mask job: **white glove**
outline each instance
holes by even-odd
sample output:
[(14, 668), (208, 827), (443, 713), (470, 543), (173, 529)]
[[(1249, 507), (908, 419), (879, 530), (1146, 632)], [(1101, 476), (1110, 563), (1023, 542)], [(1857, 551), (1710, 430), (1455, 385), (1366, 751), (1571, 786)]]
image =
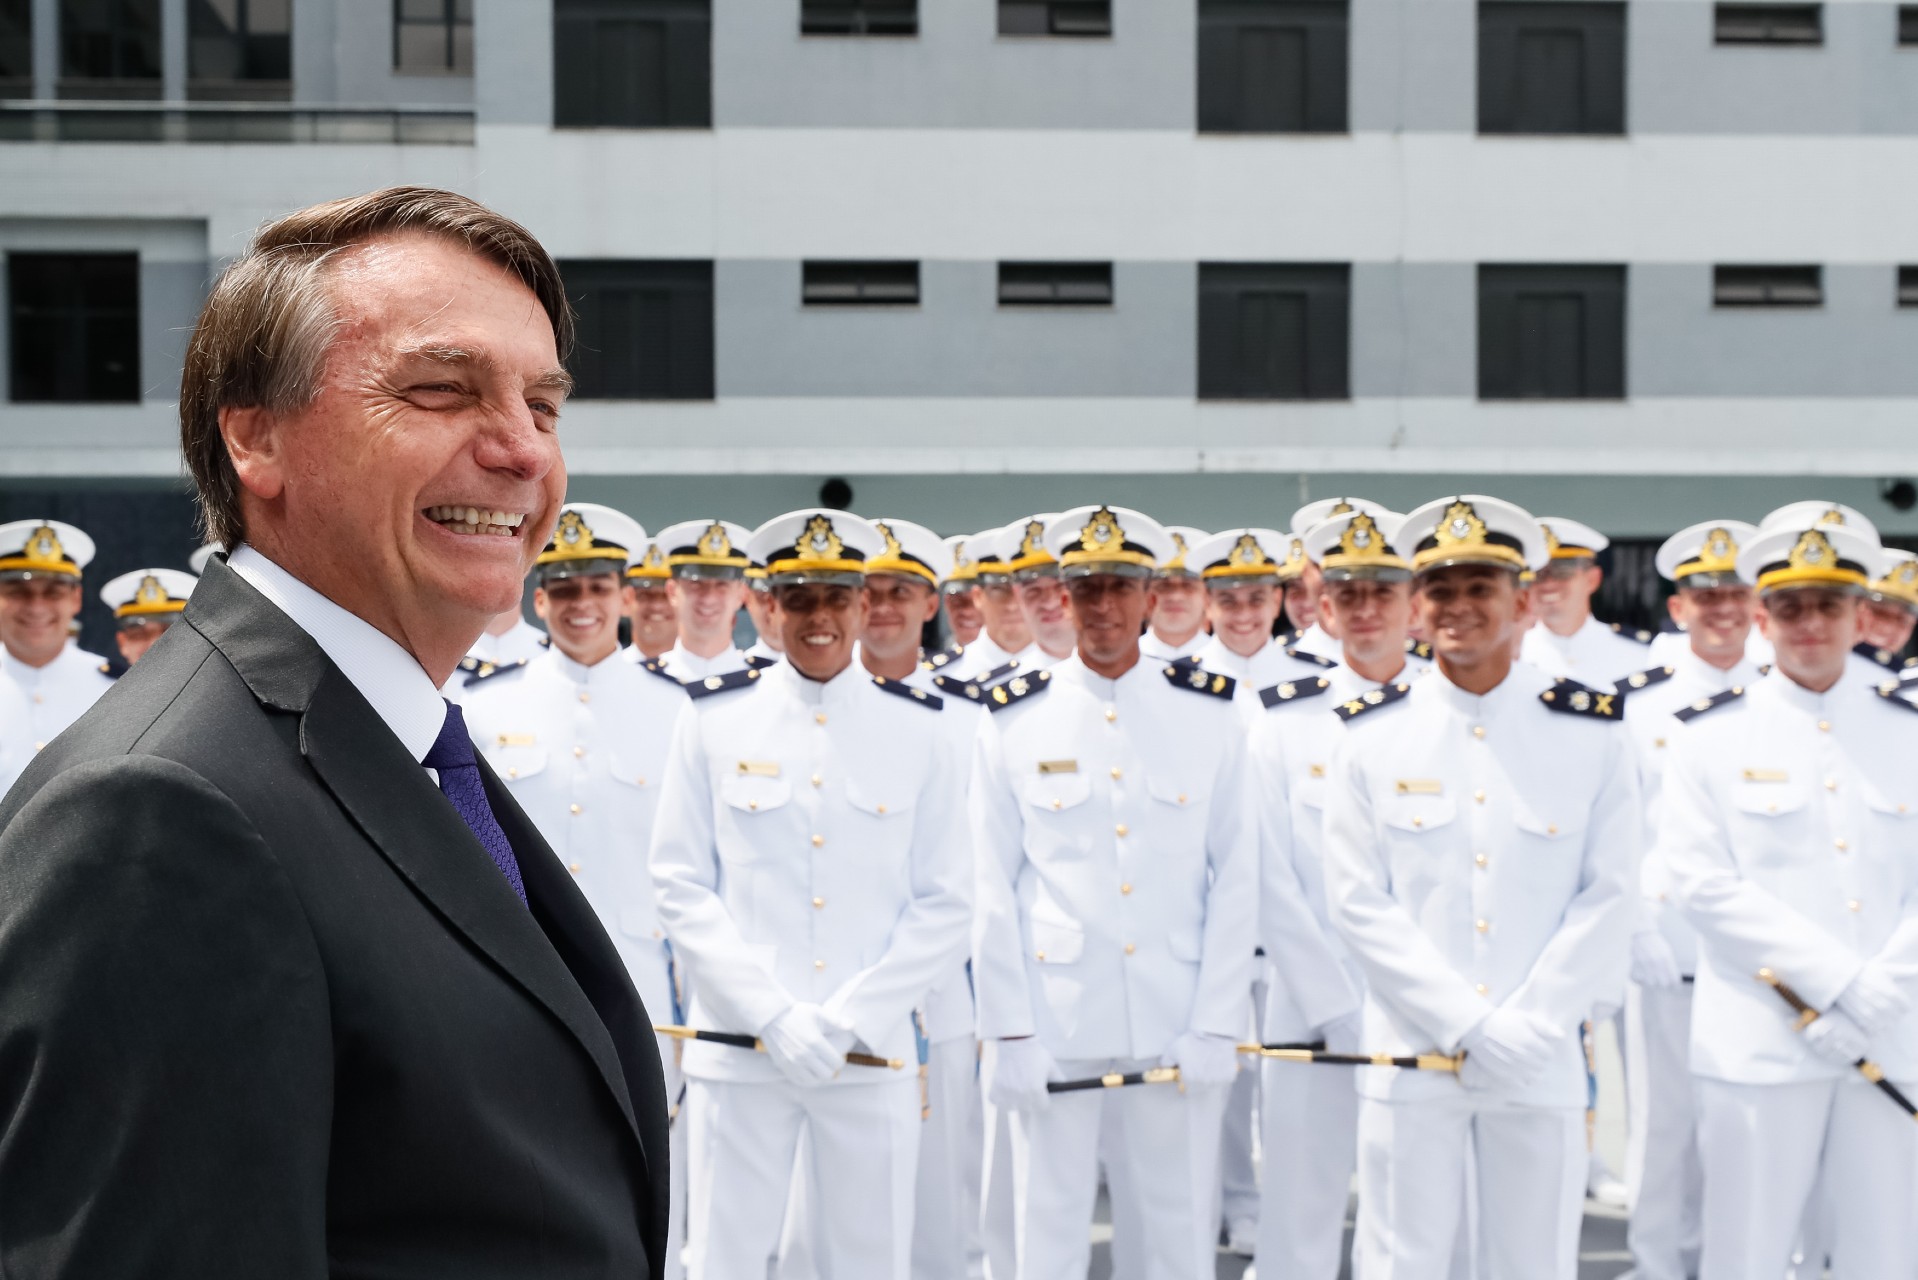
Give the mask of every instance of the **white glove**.
[(1852, 1018), (1837, 1010), (1831, 1010), (1807, 1025), (1803, 1034), (1808, 1045), (1819, 1057), (1841, 1066), (1850, 1067), (1867, 1056), (1868, 1044), (1866, 1033)]
[(1346, 1054), (1361, 1053), (1362, 1013), (1356, 1010), (1316, 1028), (1315, 1038), (1322, 1039), (1328, 1052)]
[(1630, 979), (1642, 987), (1668, 989), (1682, 985), (1683, 974), (1671, 944), (1661, 931), (1655, 928), (1636, 929), (1631, 938), (1631, 956)]
[(1191, 1086), (1227, 1085), (1233, 1082), (1239, 1068), (1237, 1043), (1234, 1039), (1207, 1033), (1189, 1031), (1179, 1036), (1161, 1059), (1161, 1065), (1179, 1067), (1181, 1084)]
[(1838, 996), (1836, 1006), (1868, 1035), (1911, 1012), (1910, 1000), (1894, 981), (1885, 972), (1883, 966), (1874, 961), (1866, 964)]
[(1528, 1084), (1549, 1061), (1565, 1035), (1534, 1015), (1514, 1008), (1502, 1007), (1493, 1010), (1462, 1038), (1460, 1044), (1466, 1055), (1460, 1082), (1467, 1088), (1480, 1089), (1499, 1088), (1516, 1089)]
[(1016, 1038), (997, 1041), (997, 1059), (988, 1095), (993, 1105), (1009, 1110), (1040, 1111), (1050, 1104), (1047, 1082), (1064, 1078), (1051, 1054), (1036, 1037)]
[(852, 1032), (832, 1022), (817, 1004), (801, 1003), (792, 1006), (773, 1019), (760, 1033), (760, 1038), (773, 1062), (787, 1079), (795, 1084), (814, 1085), (829, 1082), (845, 1064), (845, 1056), (855, 1039)]

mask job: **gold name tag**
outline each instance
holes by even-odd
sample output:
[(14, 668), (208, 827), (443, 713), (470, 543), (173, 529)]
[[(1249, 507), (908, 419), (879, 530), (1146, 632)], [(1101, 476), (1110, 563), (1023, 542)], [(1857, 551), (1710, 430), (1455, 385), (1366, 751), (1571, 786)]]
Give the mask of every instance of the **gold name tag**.
[(1788, 775), (1786, 771), (1769, 769), (1752, 769), (1748, 768), (1742, 771), (1744, 781), (1754, 783), (1788, 783)]
[(1394, 786), (1397, 795), (1443, 795), (1443, 785), (1440, 780), (1428, 779), (1399, 779)]
[(536, 743), (536, 734), (516, 734), (502, 733), (496, 738), (499, 746), (530, 746)]
[(1326, 776), (1326, 770), (1325, 765), (1318, 763), (1314, 763), (1309, 766), (1309, 777), (1321, 779)]
[(780, 776), (780, 766), (777, 762), (755, 761), (740, 760), (737, 765), (737, 771), (738, 775), (776, 778)]
[(1076, 760), (1038, 761), (1037, 768), (1038, 773), (1042, 775), (1061, 774), (1069, 774), (1078, 772), (1078, 764)]

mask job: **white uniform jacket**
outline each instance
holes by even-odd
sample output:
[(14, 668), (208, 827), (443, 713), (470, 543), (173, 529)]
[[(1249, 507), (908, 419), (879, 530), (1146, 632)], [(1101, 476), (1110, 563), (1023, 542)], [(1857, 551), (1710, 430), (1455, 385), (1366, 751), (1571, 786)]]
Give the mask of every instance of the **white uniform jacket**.
[[(1702, 940), (1693, 1012), (1692, 1066), (1695, 1073), (1736, 1083), (1763, 1084), (1814, 1081), (1850, 1074), (1808, 1051), (1784, 1002), (1755, 975), (1767, 967), (1816, 1009), (1828, 1009), (1868, 959), (1881, 954), (1892, 963), (1906, 992), (1918, 1002), (1918, 729), (1918, 709), (1845, 678), (1824, 695), (1812, 693), (1775, 670), (1735, 697), (1691, 718), (1673, 744), (1665, 776), (1658, 856), (1670, 870), (1673, 892)], [(1908, 1016), (1871, 1038), (1871, 1055), (1894, 1079), (1918, 1080), (1918, 1016)]]
[(1671, 744), (1684, 727), (1673, 713), (1732, 688), (1744, 688), (1760, 677), (1757, 667), (1743, 660), (1727, 671), (1716, 668), (1696, 656), (1687, 645), (1669, 654), (1669, 663), (1632, 674), (1621, 683), (1626, 726), (1637, 755), (1646, 823), (1647, 852), (1641, 867), (1640, 886), (1645, 917), (1665, 936), (1684, 975), (1696, 973), (1697, 936), (1671, 898), (1670, 874), (1655, 853), (1663, 775)]
[(507, 631), (499, 635), (482, 634), (466, 655), (497, 668), (533, 659), (547, 650), (549, 637), (546, 631), (521, 618)]
[[(1596, 1003), (1622, 987), (1636, 903), (1643, 820), (1631, 747), (1616, 721), (1616, 695), (1576, 691), (1519, 662), (1501, 684), (1483, 697), (1459, 689), (1437, 667), (1346, 722), (1327, 784), (1325, 874), (1331, 917), (1362, 968), (1367, 984), (1363, 1040), (1370, 1051), (1400, 1055), (1458, 1049), (1461, 1039), (1496, 1006), (1508, 1004), (1538, 1014), (1565, 1034), (1558, 1057), (1522, 1091), (1487, 1096), (1539, 1106), (1584, 1106), (1587, 1087), (1579, 1027)], [(1460, 1086), (1439, 1073), (1362, 1068), (1360, 1092), (1375, 1098), (1445, 1097)]]
[(106, 660), (69, 642), (51, 662), (39, 669), (20, 662), (0, 646), (0, 795), (4, 795), (40, 750), (92, 706), (114, 683)]
[(1236, 682), (1235, 702), (1248, 729), (1261, 718), (1260, 691), (1287, 681), (1309, 680), (1323, 674), (1335, 665), (1333, 661), (1269, 641), (1248, 658), (1236, 654), (1215, 636), (1198, 653), (1194, 661), (1208, 671), (1229, 676)]
[(1329, 634), (1317, 621), (1295, 634), (1287, 646), (1302, 653), (1337, 661), (1342, 657), (1342, 646), (1340, 641)]
[(1611, 627), (1588, 615), (1581, 627), (1570, 636), (1558, 636), (1541, 622), (1527, 631), (1521, 644), (1520, 659), (1554, 676), (1572, 679), (1592, 688), (1611, 690), (1626, 675), (1649, 667), (1651, 635), (1636, 639), (1644, 633)]
[(1246, 1025), (1254, 962), (1257, 899), (1256, 830), (1245, 780), (1243, 737), (1228, 678), (1142, 660), (1115, 681), (1095, 675), (1075, 656), (1040, 676), (1018, 677), (994, 691), (1008, 694), (981, 736), (971, 795), (978, 882), (973, 968), (982, 1039), (1038, 1035), (1057, 1059), (1156, 1058), (1184, 1031), (1239, 1036)]
[[(982, 632), (971, 644), (964, 646), (958, 654), (945, 662), (935, 664), (941, 673), (972, 679), (978, 679), (1014, 664), (1019, 655), (1000, 646), (988, 633)], [(1021, 653), (1042, 654), (1035, 643), (1029, 643)]]
[[(879, 1056), (915, 1060), (912, 1008), (965, 950), (971, 902), (963, 807), (963, 767), (938, 699), (882, 689), (858, 663), (823, 684), (809, 680), (784, 662), (750, 674), (734, 688), (692, 699), (676, 729), (650, 858), (661, 920), (697, 975), (688, 1021), (702, 1028), (754, 1035), (796, 1002), (817, 1003)], [(783, 1079), (767, 1056), (707, 1043), (688, 1043), (683, 1062), (686, 1074), (709, 1079), (770, 1082)], [(842, 1070), (838, 1083), (876, 1082), (890, 1072)]]
[[(724, 676), (748, 667), (744, 653), (736, 647), (728, 646), (710, 658), (695, 655), (676, 642), (673, 647), (660, 656), (657, 665), (676, 680), (683, 684), (701, 681), (712, 676)], [(636, 664), (644, 664), (636, 648), (630, 648)]]
[(647, 858), (673, 727), (689, 699), (679, 685), (613, 655), (587, 668), (554, 649), (547, 649), (527, 663), (474, 681), (465, 689), (463, 708), (467, 727), (477, 747), (571, 873), (618, 948), (649, 1013), (661, 1023), (671, 1020), (675, 1003)]
[(1212, 637), (1202, 629), (1198, 631), (1183, 644), (1173, 645), (1161, 638), (1155, 631), (1148, 629), (1139, 641), (1142, 659), (1163, 662), (1169, 662), (1191, 657), (1211, 642)]

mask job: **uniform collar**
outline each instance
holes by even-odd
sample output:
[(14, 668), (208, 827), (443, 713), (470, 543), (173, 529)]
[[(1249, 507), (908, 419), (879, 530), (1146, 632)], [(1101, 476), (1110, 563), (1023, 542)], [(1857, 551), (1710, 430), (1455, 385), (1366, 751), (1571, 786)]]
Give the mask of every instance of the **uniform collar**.
[(1741, 658), (1731, 669), (1719, 669), (1706, 662), (1692, 650), (1688, 641), (1682, 651), (1674, 656), (1671, 663), (1677, 677), (1685, 681), (1687, 686), (1717, 691), (1737, 686), (1748, 686), (1761, 678), (1757, 666), (1748, 659)]
[(1812, 691), (1795, 682), (1775, 666), (1752, 687), (1759, 696), (1771, 698), (1804, 714), (1825, 717), (1843, 701), (1867, 687), (1856, 680), (1849, 666), (1832, 687), (1822, 693)]
[(597, 672), (603, 680), (605, 674), (612, 669), (609, 665), (621, 656), (622, 650), (616, 649), (608, 657), (593, 665), (582, 664), (565, 655), (557, 646), (551, 646), (544, 656), (550, 659), (555, 670), (571, 682), (583, 684), (591, 682)]
[(761, 669), (760, 682), (776, 682), (800, 702), (810, 706), (833, 706), (842, 704), (874, 679), (855, 655), (845, 669), (825, 682), (816, 681), (802, 674), (789, 660)]
[(1430, 688), (1429, 696), (1438, 698), (1462, 715), (1484, 722), (1495, 718), (1506, 709), (1533, 698), (1552, 684), (1551, 678), (1532, 665), (1517, 660), (1503, 681), (1484, 695), (1471, 693), (1451, 682), (1437, 662), (1415, 685), (1413, 689)]
[(1138, 686), (1147, 676), (1160, 672), (1163, 661), (1141, 653), (1138, 661), (1116, 680), (1098, 674), (1085, 665), (1077, 650), (1048, 669), (1054, 682), (1062, 679), (1073, 680), (1103, 699), (1111, 700), (1121, 689)]
[(660, 660), (682, 668), (687, 674), (687, 678), (697, 679), (716, 674), (725, 674), (744, 666), (743, 655), (735, 646), (728, 646), (710, 658), (698, 656), (685, 649), (682, 643), (676, 641), (674, 645)]
[(440, 733), (446, 717), (446, 702), (415, 658), (379, 630), (305, 584), (250, 546), (242, 544), (229, 555), (226, 565), (305, 632), (359, 692), (416, 761), (422, 760)]
[(31, 687), (77, 670), (97, 668), (101, 660), (79, 649), (73, 640), (69, 639), (55, 658), (42, 667), (34, 667), (16, 658), (0, 644), (0, 676), (8, 677), (24, 687)]

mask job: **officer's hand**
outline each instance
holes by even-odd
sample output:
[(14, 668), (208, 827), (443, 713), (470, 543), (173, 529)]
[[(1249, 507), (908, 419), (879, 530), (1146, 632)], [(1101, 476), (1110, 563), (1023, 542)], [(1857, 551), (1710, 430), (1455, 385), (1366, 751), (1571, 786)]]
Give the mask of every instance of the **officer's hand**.
[(1910, 1000), (1878, 962), (1868, 962), (1837, 998), (1837, 1009), (1849, 1016), (1866, 1034), (1872, 1034), (1909, 1013), (1911, 1008)]
[(786, 1010), (765, 1027), (760, 1037), (774, 1063), (788, 1080), (796, 1084), (809, 1085), (827, 1083), (844, 1066), (846, 1053), (854, 1039), (851, 1032), (830, 1021), (817, 1004), (800, 1003)]
[(1662, 932), (1655, 928), (1635, 930), (1631, 939), (1631, 980), (1643, 987), (1666, 989), (1682, 986), (1683, 974), (1673, 948)]
[(1460, 1041), (1467, 1056), (1460, 1080), (1466, 1087), (1480, 1089), (1495, 1088), (1516, 1089), (1528, 1084), (1551, 1059), (1565, 1035), (1524, 1010), (1501, 1006), (1490, 1013)]
[(1350, 1054), (1361, 1052), (1362, 1022), (1362, 1011), (1355, 1010), (1351, 1013), (1327, 1023), (1317, 1029), (1315, 1037), (1323, 1041), (1328, 1052)]
[(1041, 1111), (1049, 1104), (1048, 1081), (1064, 1079), (1051, 1054), (1036, 1037), (1016, 1038), (997, 1041), (997, 1059), (988, 1095), (990, 1101), (996, 1106), (1010, 1110)]
[(1161, 1065), (1179, 1067), (1181, 1083), (1191, 1086), (1205, 1086), (1231, 1084), (1239, 1068), (1237, 1043), (1234, 1039), (1201, 1032), (1187, 1032), (1177, 1038), (1161, 1060)]
[(1810, 1023), (1804, 1031), (1804, 1037), (1809, 1047), (1820, 1057), (1837, 1065), (1848, 1067), (1867, 1056), (1868, 1042), (1866, 1032), (1850, 1017), (1840, 1010), (1832, 1010)]

